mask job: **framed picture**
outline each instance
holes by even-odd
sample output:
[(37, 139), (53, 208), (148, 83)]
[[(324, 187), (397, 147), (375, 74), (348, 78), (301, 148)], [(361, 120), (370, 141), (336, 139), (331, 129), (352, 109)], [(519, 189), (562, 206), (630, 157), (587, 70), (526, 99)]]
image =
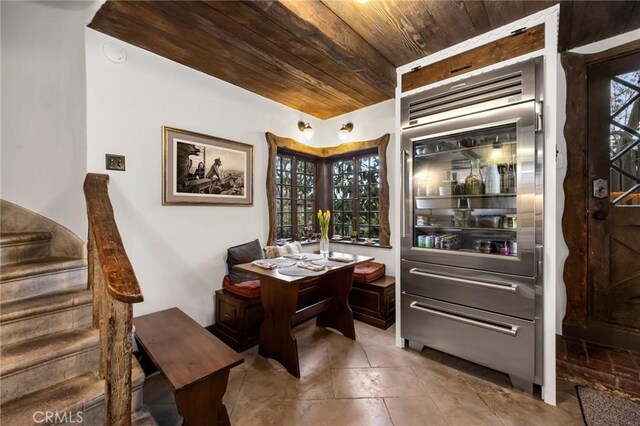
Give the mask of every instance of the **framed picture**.
[(216, 137), (163, 126), (163, 205), (253, 205), (253, 146)]

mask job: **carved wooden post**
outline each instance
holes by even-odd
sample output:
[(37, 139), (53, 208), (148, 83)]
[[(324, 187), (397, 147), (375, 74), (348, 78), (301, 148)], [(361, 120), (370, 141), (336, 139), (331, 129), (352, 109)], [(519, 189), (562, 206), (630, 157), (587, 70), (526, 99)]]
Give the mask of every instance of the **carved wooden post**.
[(86, 200), (89, 226), (88, 241), (88, 285), (93, 294), (93, 329), (99, 329), (100, 341), (100, 354), (99, 375), (105, 382), (105, 425), (129, 426), (131, 422), (132, 393), (131, 384), (131, 362), (132, 303), (138, 303), (144, 300), (133, 269), (127, 256), (117, 227), (108, 194), (108, 175), (90, 174), (85, 178), (84, 191)]
[(113, 298), (109, 297), (107, 305), (108, 325), (109, 331), (106, 344), (106, 364), (105, 425), (126, 426), (131, 425), (131, 342), (132, 320), (132, 304), (121, 302)]

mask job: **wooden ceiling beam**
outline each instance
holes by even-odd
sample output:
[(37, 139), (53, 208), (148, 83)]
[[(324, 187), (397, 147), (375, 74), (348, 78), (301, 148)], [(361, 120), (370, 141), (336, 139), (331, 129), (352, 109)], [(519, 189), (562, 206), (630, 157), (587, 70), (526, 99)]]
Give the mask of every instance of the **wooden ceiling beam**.
[[(214, 76), (298, 110), (306, 112), (317, 117), (332, 117), (336, 110), (335, 105), (326, 103), (315, 93), (296, 85), (280, 83), (280, 75), (264, 69), (255, 70), (252, 62), (247, 63), (230, 44), (226, 44), (213, 40), (208, 42), (216, 47), (215, 53), (204, 49), (166, 31), (169, 28), (186, 30), (181, 23), (164, 21), (155, 16), (153, 23), (135, 20), (130, 13), (122, 13), (110, 6), (109, 13), (96, 15), (90, 26), (94, 29), (126, 41), (132, 44), (207, 74)], [(213, 55), (217, 60), (211, 61)], [(132, 4), (137, 2), (121, 2)], [(152, 17), (147, 13), (147, 19)]]
[(433, 52), (422, 39), (419, 33), (399, 8), (396, 1), (390, 0), (378, 0), (362, 4), (353, 1), (335, 0), (321, 0), (324, 4), (366, 40), (370, 44), (397, 67), (412, 61), (419, 57), (425, 56)]
[[(272, 72), (274, 76), (281, 76), (281, 81), (294, 86), (298, 85), (301, 87), (317, 93), (320, 101), (326, 101), (338, 107), (343, 111), (352, 108), (358, 109), (372, 104), (359, 102), (338, 89), (319, 80), (300, 69), (260, 48), (246, 38), (248, 34), (243, 32), (238, 27), (229, 32), (221, 23), (230, 21), (202, 3), (196, 2), (186, 11), (176, 2), (153, 2), (154, 8), (166, 18), (179, 17), (183, 24), (188, 27), (186, 35), (189, 40), (193, 40), (195, 36), (203, 37), (202, 41), (197, 44), (202, 45), (208, 41), (213, 43), (209, 44), (211, 50), (215, 52), (220, 44), (233, 45), (238, 56), (250, 62), (255, 59), (255, 68), (261, 69), (265, 68)], [(223, 18), (221, 20), (212, 18)]]
[(265, 16), (275, 23), (286, 29), (296, 37), (305, 41), (319, 51), (339, 62), (390, 97), (394, 97), (396, 84), (396, 73), (394, 65), (390, 62), (369, 44), (357, 33), (321, 2), (313, 1), (280, 0), (282, 1), (261, 1), (247, 2), (251, 7), (262, 12)]
[(568, 1), (562, 1), (560, 10), (561, 20), (559, 39), (559, 51), (564, 51), (593, 42), (634, 30), (627, 24), (634, 21), (640, 25), (640, 8), (636, 7), (636, 2), (626, 1), (596, 1), (590, 2)]
[(526, 15), (525, 9), (523, 1), (483, 1), (484, 5), (493, 28), (498, 28), (516, 20), (525, 17)]
[(229, 33), (233, 33), (253, 47), (282, 60), (322, 82), (335, 88), (365, 106), (371, 105), (387, 99), (387, 95), (380, 92), (370, 85), (318, 52), (304, 45), (293, 38), (291, 34), (260, 16), (258, 12), (242, 3), (225, 1), (204, 1), (204, 5), (211, 9), (211, 14), (202, 13), (215, 24)]

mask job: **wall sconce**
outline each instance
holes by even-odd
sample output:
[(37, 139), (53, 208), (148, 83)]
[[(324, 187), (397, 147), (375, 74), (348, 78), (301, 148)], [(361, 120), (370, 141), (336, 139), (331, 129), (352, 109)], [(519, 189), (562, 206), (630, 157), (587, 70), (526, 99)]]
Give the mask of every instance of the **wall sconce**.
[(307, 141), (312, 139), (314, 135), (314, 131), (310, 124), (308, 122), (306, 123), (300, 121), (298, 122), (298, 126), (299, 130), (303, 133), (303, 135)]
[(340, 141), (346, 141), (348, 138), (349, 133), (353, 131), (354, 125), (350, 122), (347, 123), (342, 125), (342, 126), (338, 132), (338, 136)]

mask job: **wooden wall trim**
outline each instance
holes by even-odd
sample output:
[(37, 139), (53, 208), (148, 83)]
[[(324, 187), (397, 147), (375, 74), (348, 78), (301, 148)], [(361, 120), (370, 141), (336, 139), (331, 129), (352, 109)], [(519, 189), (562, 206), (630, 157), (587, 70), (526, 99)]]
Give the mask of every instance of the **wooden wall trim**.
[(587, 233), (589, 188), (588, 187), (587, 165), (588, 153), (587, 149), (588, 127), (588, 69), (589, 65), (619, 57), (640, 50), (640, 39), (602, 52), (586, 55), (567, 52), (561, 55), (561, 62), (565, 71), (567, 85), (566, 118), (564, 133), (567, 149), (567, 171), (563, 184), (565, 195), (565, 201), (562, 219), (562, 229), (569, 253), (564, 265), (563, 277), (567, 295), (567, 308), (563, 323), (563, 333), (583, 337), (587, 334), (589, 309), (588, 292), (588, 243)]
[(322, 159), (326, 159), (341, 155), (359, 152), (371, 149), (376, 149), (380, 160), (380, 214), (379, 237), (381, 246), (389, 246), (391, 237), (389, 216), (390, 202), (389, 186), (387, 176), (387, 150), (390, 139), (390, 134), (386, 134), (376, 139), (365, 141), (346, 143), (331, 147), (313, 147), (299, 142), (294, 139), (282, 137), (267, 132), (266, 136), (269, 152), (269, 161), (267, 169), (266, 185), (267, 195), (267, 204), (269, 215), (269, 228), (267, 238), (267, 245), (274, 245), (276, 241), (276, 226), (275, 207), (277, 186), (275, 180), (275, 165), (278, 148), (314, 156)]
[(508, 36), (434, 63), (414, 71), (402, 75), (402, 92), (404, 92), (463, 74), (539, 50), (545, 48), (544, 31), (544, 23), (527, 29), (525, 32)]
[(563, 233), (569, 252), (565, 262), (563, 275), (567, 296), (567, 306), (563, 326), (586, 328), (588, 302), (587, 297), (587, 204), (586, 190), (587, 168), (586, 160), (587, 132), (587, 72), (584, 55), (572, 53), (563, 53), (560, 58), (567, 77), (566, 121), (564, 127), (564, 133), (567, 149), (567, 170), (563, 184), (565, 200), (562, 222)]

